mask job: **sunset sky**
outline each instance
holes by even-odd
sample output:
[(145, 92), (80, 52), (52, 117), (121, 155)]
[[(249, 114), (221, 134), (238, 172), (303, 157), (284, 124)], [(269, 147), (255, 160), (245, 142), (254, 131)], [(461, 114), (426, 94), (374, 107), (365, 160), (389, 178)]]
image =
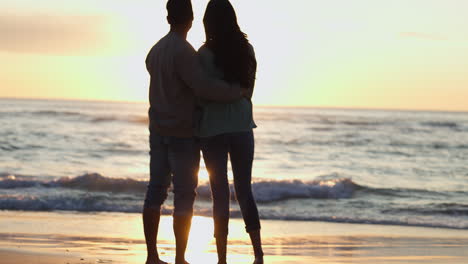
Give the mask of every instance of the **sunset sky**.
[[(468, 110), (468, 1), (463, 0), (268, 0), (233, 0), (242, 30), (247, 34), (256, 51), (259, 66), (254, 101), (256, 105), (271, 105), (452, 110)], [(143, 101), (147, 100), (148, 78), (144, 63), (147, 52), (155, 42), (169, 31), (166, 19), (165, 0), (1, 0), (0, 8), (0, 97), (56, 98)], [(208, 0), (192, 0), (196, 19), (187, 39), (197, 49), (205, 39), (201, 20)]]

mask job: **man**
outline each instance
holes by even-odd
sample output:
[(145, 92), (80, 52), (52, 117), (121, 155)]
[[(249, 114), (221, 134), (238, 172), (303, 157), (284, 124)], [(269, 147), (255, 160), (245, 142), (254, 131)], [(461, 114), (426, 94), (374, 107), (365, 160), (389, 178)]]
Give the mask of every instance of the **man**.
[(149, 112), (150, 128), (150, 180), (146, 195), (143, 213), (143, 222), (148, 254), (146, 264), (163, 264), (159, 257), (156, 247), (157, 236), (161, 206), (167, 197), (167, 190), (170, 185), (172, 176), (174, 199), (173, 227), (176, 241), (176, 264), (186, 264), (185, 253), (193, 212), (193, 205), (196, 193), (200, 155), (199, 147), (194, 137), (194, 129), (196, 112), (195, 108), (196, 96), (217, 101), (233, 101), (241, 98), (244, 89), (240, 89), (239, 85), (232, 85), (220, 80), (213, 80), (207, 77), (199, 65), (196, 52), (192, 46), (186, 41), (186, 36), (192, 25), (193, 17), (192, 6), (190, 0), (169, 0), (166, 7), (168, 12), (167, 20), (170, 25), (170, 32), (153, 46), (146, 60), (147, 69), (151, 77), (149, 92), (150, 107)]

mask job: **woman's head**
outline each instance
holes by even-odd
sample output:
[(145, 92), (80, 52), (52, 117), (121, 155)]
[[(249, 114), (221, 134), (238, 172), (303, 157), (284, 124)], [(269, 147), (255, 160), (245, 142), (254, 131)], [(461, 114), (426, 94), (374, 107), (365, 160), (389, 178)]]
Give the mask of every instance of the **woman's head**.
[(207, 6), (203, 20), (205, 29), (206, 39), (205, 45), (215, 54), (215, 65), (224, 72), (225, 80), (233, 82), (239, 82), (243, 84), (248, 81), (248, 71), (253, 59), (251, 54), (248, 40), (246, 35), (240, 29), (234, 8), (228, 0), (211, 0)]
[(203, 22), (205, 27), (206, 39), (207, 40), (223, 37), (227, 37), (230, 35), (235, 34), (241, 32), (237, 22), (237, 18), (233, 7), (228, 0), (211, 0), (208, 4), (204, 15)]

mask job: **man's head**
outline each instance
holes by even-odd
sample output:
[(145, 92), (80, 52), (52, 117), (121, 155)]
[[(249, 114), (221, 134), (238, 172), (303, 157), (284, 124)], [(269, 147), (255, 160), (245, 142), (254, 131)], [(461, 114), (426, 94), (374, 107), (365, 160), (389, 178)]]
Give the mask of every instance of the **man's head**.
[(193, 19), (193, 12), (192, 7), (191, 0), (169, 0), (166, 6), (168, 14), (167, 19), (169, 24), (173, 27), (181, 28), (187, 31), (191, 28)]

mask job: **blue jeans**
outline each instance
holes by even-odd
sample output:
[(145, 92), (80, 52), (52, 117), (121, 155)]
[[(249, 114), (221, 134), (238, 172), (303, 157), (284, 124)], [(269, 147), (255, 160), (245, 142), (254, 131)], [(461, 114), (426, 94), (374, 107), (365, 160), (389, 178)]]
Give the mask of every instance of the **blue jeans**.
[(196, 194), (196, 189), (198, 181), (198, 175), (200, 156), (200, 147), (198, 141), (194, 138), (180, 138), (168, 136), (162, 136), (154, 132), (150, 132), (150, 180), (148, 186), (144, 204), (145, 208), (151, 208), (159, 210), (167, 197), (167, 191), (170, 186), (172, 178), (174, 198), (174, 215), (193, 215), (193, 206)]
[(206, 167), (208, 171), (213, 199), (213, 214), (215, 225), (214, 233), (215, 237), (219, 235), (224, 236), (228, 235), (230, 192), (227, 173), (227, 166), (228, 152), (230, 157), (234, 180), (234, 184), (237, 200), (241, 209), (247, 232), (255, 231), (260, 229), (260, 224), (258, 210), (253, 196), (251, 184), (252, 176), (252, 167), (254, 156), (254, 137), (252, 131), (244, 132), (228, 133), (201, 139), (201, 146)]

